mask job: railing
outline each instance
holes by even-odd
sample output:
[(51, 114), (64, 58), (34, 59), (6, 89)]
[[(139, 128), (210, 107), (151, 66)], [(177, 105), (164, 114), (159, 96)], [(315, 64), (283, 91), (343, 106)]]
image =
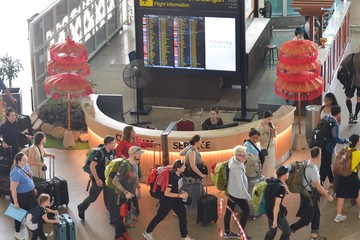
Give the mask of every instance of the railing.
[(68, 35), (75, 41), (84, 43), (88, 50), (89, 60), (118, 32), (123, 29), (124, 25), (131, 23), (131, 17), (132, 7), (129, 1), (123, 0), (57, 0), (45, 10), (39, 14), (35, 15), (33, 19), (29, 20), (29, 38), (31, 59), (33, 108), (36, 109), (46, 98), (43, 83), (47, 76), (47, 63), (49, 58), (48, 47), (55, 42), (64, 41)]

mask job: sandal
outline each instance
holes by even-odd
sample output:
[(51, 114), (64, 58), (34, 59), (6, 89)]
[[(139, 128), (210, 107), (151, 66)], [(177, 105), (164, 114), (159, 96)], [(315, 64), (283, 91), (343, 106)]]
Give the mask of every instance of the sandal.
[(328, 239), (324, 236), (321, 236), (319, 235), (315, 237), (310, 237), (310, 240), (326, 240)]

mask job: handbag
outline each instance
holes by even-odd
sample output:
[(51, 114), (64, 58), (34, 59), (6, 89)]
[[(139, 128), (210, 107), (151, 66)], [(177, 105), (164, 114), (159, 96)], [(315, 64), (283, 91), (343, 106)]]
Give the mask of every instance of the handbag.
[(201, 173), (205, 175), (208, 175), (208, 169), (205, 163), (203, 162), (199, 163), (201, 164), (197, 164), (197, 166)]
[(264, 155), (264, 153), (254, 144), (248, 139), (249, 140), (245, 140), (251, 143), (249, 144), (253, 144), (252, 145), (258, 152), (260, 161), (262, 165), (264, 164), (265, 160), (265, 156), (269, 155), (268, 154), (268, 150), (266, 149), (262, 149), (267, 151), (265, 151), (266, 153), (266, 155)]

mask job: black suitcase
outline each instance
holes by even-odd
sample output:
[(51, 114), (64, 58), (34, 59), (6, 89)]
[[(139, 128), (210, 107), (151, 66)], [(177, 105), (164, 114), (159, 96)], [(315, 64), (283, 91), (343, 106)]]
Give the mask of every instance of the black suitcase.
[(63, 178), (59, 177), (54, 177), (54, 170), (55, 166), (54, 163), (54, 159), (50, 158), (49, 163), (49, 167), (50, 179), (33, 178), (36, 187), (38, 191), (38, 196), (42, 193), (46, 193), (50, 195), (52, 204), (52, 208), (57, 208), (60, 206), (65, 205), (67, 206), (69, 202), (69, 198), (67, 181)]
[(206, 194), (202, 196), (197, 199), (197, 218), (196, 223), (201, 222), (203, 223), (203, 226), (206, 226), (209, 222), (214, 221), (215, 224), (218, 218), (218, 208), (217, 197), (208, 193), (208, 189), (207, 182), (206, 180)]
[[(13, 162), (12, 157), (8, 158), (10, 157), (6, 157), (6, 152), (1, 146), (0, 153), (1, 153), (0, 160), (0, 195), (6, 195), (10, 196), (11, 195), (10, 186), (10, 173)], [(10, 147), (10, 156), (12, 152)]]

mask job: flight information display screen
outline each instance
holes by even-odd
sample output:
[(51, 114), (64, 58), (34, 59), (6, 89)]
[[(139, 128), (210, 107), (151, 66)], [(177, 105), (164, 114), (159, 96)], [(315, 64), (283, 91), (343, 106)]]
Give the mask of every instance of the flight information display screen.
[(173, 16), (165, 15), (143, 14), (142, 19), (143, 49), (143, 55), (145, 66), (152, 67), (180, 69), (210, 70), (227, 71), (236, 72), (236, 29), (235, 18), (194, 16)]

